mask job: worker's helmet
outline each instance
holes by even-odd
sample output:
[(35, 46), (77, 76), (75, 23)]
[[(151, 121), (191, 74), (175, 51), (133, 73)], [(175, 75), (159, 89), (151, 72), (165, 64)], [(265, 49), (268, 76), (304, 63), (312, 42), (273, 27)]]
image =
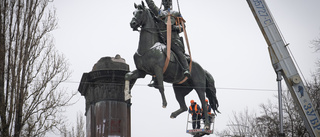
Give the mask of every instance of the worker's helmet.
[(208, 99), (206, 99), (205, 100), (208, 104)]
[(191, 104), (194, 103), (194, 100), (191, 100), (190, 102)]
[(163, 5), (165, 10), (168, 10), (169, 8), (172, 9), (172, 0), (162, 0), (162, 5)]

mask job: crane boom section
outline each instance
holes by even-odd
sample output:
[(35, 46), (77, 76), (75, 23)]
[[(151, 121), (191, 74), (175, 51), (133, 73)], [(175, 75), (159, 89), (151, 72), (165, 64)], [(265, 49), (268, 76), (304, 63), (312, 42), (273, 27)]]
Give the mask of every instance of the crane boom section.
[(265, 39), (268, 45), (268, 49), (269, 51), (272, 64), (275, 71), (278, 72), (280, 71), (296, 104), (298, 104), (299, 112), (303, 119), (306, 127), (310, 135), (320, 137), (320, 120), (318, 114), (315, 110), (310, 98), (303, 83), (295, 65), (291, 57), (283, 39), (280, 34), (280, 33), (268, 8), (264, 0), (247, 0), (247, 1)]

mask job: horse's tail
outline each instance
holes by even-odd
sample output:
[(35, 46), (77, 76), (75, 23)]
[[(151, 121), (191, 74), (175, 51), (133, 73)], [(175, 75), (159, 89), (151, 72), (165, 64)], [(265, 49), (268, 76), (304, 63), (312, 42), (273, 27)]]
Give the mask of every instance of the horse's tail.
[(219, 114), (220, 112), (218, 110), (219, 105), (216, 95), (216, 91), (215, 84), (214, 80), (212, 76), (209, 72), (205, 70), (206, 76), (206, 96), (209, 100), (209, 103), (211, 107), (212, 108), (214, 113), (216, 114), (216, 110)]

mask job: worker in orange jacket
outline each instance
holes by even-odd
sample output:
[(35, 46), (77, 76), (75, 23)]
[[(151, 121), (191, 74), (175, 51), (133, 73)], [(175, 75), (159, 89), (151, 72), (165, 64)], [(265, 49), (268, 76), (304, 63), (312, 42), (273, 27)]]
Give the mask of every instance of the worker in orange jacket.
[[(208, 119), (209, 117), (209, 123), (211, 123), (211, 118), (212, 120), (211, 113), (212, 115), (211, 110), (211, 108), (208, 102), (208, 99), (205, 99), (207, 106), (206, 110), (207, 108), (208, 117), (209, 115)], [(203, 114), (203, 110), (202, 109), (202, 115), (204, 120), (205, 120), (205, 116), (204, 118), (205, 114)], [(203, 107), (203, 109), (204, 109), (204, 108)]]
[(191, 104), (189, 108), (189, 112), (192, 116), (192, 125), (193, 129), (198, 128), (196, 129), (200, 129), (200, 125), (201, 113), (201, 109), (199, 105), (195, 102), (193, 101), (195, 100), (191, 100), (190, 102)]

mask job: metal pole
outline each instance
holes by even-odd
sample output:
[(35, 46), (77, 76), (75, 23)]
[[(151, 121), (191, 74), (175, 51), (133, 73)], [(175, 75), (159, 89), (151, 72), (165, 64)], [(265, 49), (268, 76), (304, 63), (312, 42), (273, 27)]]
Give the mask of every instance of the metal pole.
[(278, 94), (279, 110), (279, 116), (280, 126), (280, 130), (279, 137), (284, 137), (285, 135), (283, 131), (283, 115), (282, 100), (282, 91), (281, 82), (282, 78), (281, 71), (277, 71), (277, 75), (278, 89)]

